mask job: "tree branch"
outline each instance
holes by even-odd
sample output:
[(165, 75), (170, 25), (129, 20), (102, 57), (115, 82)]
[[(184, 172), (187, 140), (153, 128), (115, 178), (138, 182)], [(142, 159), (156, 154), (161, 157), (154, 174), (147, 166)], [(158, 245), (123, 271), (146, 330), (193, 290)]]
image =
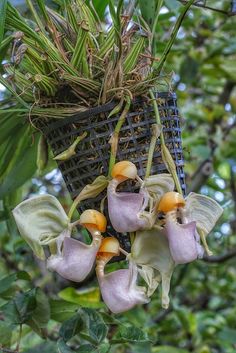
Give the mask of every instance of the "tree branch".
[[(213, 170), (212, 162), (215, 152), (216, 148), (218, 147), (214, 139), (209, 138), (209, 146), (211, 150), (211, 154), (210, 158), (205, 159), (200, 165), (191, 178), (192, 182), (189, 188), (189, 192), (192, 191), (197, 192), (200, 188), (200, 187), (206, 183), (210, 175), (212, 174)], [(232, 92), (235, 86), (235, 82), (230, 80), (226, 81), (226, 82), (218, 99), (218, 104), (224, 105), (228, 102)], [(213, 124), (210, 126), (209, 136), (215, 135), (214, 134), (216, 130), (216, 126), (222, 125), (222, 120), (223, 116), (218, 119), (215, 119)], [(232, 126), (229, 126), (230, 130), (232, 129)], [(221, 126), (223, 130), (224, 130), (222, 126)]]
[[(225, 15), (230, 16), (233, 14), (235, 13), (231, 11), (229, 12), (215, 8), (213, 8), (209, 6), (196, 3), (194, 3), (193, 6), (197, 7), (211, 10)], [(188, 1), (184, 0), (177, 0), (181, 3), (185, 5)]]
[(188, 192), (197, 192), (200, 188), (201, 186), (205, 184), (211, 174), (212, 174), (213, 170), (212, 160), (208, 158), (202, 162), (192, 177), (191, 176), (192, 182), (188, 188)]
[(216, 256), (205, 256), (203, 257), (203, 261), (210, 263), (221, 263), (231, 259), (232, 258), (236, 256), (236, 248), (235, 248), (226, 253), (222, 255)]

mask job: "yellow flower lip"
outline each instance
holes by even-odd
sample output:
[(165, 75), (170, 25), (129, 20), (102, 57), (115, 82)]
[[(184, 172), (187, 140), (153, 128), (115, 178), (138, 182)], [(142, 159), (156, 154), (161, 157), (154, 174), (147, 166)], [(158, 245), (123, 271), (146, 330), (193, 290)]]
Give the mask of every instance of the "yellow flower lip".
[(158, 206), (158, 211), (162, 212), (167, 213), (177, 208), (184, 207), (185, 205), (185, 201), (182, 195), (177, 192), (171, 191), (173, 192), (167, 192), (167, 193), (163, 195)]
[(111, 257), (115, 256), (119, 255), (120, 251), (119, 250), (119, 241), (114, 237), (107, 237), (102, 239), (102, 242), (97, 254), (97, 258), (100, 259), (113, 258)]
[(137, 176), (137, 169), (135, 165), (132, 162), (128, 161), (121, 161), (117, 163), (116, 163), (113, 168), (111, 174), (112, 178), (120, 179), (123, 181), (129, 179), (135, 179)]
[(80, 219), (80, 224), (90, 231), (91, 231), (92, 228), (95, 231), (105, 232), (106, 230), (107, 222), (106, 218), (103, 214), (96, 210), (91, 209), (87, 209), (81, 214)]

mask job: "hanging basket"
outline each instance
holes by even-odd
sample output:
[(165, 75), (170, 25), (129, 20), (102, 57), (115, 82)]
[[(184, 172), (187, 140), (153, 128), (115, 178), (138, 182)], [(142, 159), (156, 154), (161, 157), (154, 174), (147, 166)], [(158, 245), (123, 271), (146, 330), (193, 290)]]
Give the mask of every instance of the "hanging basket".
[[(96, 177), (100, 175), (107, 175), (110, 155), (110, 146), (109, 141), (111, 136), (114, 131), (119, 115), (108, 118), (108, 116), (117, 103), (114, 102), (96, 107), (74, 115), (68, 118), (58, 119), (38, 119), (34, 122), (38, 128), (42, 131), (52, 149), (54, 156), (68, 149), (77, 136), (87, 132), (87, 137), (80, 142), (76, 150), (76, 154), (68, 160), (62, 161), (58, 161), (58, 165), (72, 199), (76, 197), (84, 186), (93, 182)], [(116, 161), (128, 160), (132, 162), (137, 166), (138, 174), (142, 179), (145, 175), (148, 157), (148, 153), (151, 136), (151, 126), (156, 123), (153, 106), (147, 99), (142, 98), (133, 101), (129, 112), (121, 129), (119, 136), (119, 142)], [(157, 101), (163, 129), (166, 144), (172, 156), (175, 163), (178, 177), (184, 194), (186, 193), (183, 153), (182, 149), (180, 119), (177, 104), (176, 94), (169, 92), (162, 92), (156, 94)], [(151, 175), (155, 174), (168, 172), (161, 158), (160, 141), (158, 138), (154, 152)], [(95, 209), (99, 210), (101, 201), (107, 193), (103, 192), (95, 199), (91, 199), (81, 202), (78, 207), (78, 211), (81, 212), (89, 208)], [(107, 233), (110, 235), (116, 235), (119, 240), (122, 247), (128, 251), (130, 247), (129, 238), (127, 235), (116, 233), (108, 221)], [(135, 191), (135, 186), (131, 183), (125, 186), (127, 191)]]

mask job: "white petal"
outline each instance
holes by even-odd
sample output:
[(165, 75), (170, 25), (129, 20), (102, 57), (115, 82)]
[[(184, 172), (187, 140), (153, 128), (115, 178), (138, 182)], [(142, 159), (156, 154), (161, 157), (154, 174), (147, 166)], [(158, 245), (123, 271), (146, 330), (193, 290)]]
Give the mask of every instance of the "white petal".
[(202, 230), (205, 236), (209, 234), (222, 214), (224, 209), (214, 200), (207, 196), (197, 194), (192, 192), (187, 196), (186, 201), (185, 209), (187, 214), (188, 221), (196, 221), (198, 228)]
[(150, 297), (154, 292), (160, 283), (161, 281), (161, 277), (160, 272), (151, 267), (146, 265), (142, 265), (141, 268), (138, 269), (138, 271), (140, 275), (144, 280), (146, 283), (148, 287), (147, 292), (148, 297)]
[(162, 173), (164, 174), (153, 175), (144, 180), (143, 185), (143, 186), (150, 194), (154, 199), (155, 201), (159, 201), (164, 194), (170, 191), (173, 191), (175, 187), (174, 181), (171, 175), (166, 173)]
[(138, 231), (134, 240), (131, 251), (132, 259), (139, 265), (146, 265), (152, 267), (160, 272), (162, 280), (162, 307), (167, 308), (169, 304), (169, 296), (170, 282), (171, 278), (175, 265), (169, 249), (168, 241), (164, 230), (151, 229), (151, 230)]
[(58, 200), (53, 195), (40, 195), (22, 202), (12, 212), (21, 235), (30, 246), (36, 255), (41, 259), (45, 259), (44, 251), (42, 245), (48, 244), (59, 236), (64, 229), (68, 227), (68, 218), (64, 210)]

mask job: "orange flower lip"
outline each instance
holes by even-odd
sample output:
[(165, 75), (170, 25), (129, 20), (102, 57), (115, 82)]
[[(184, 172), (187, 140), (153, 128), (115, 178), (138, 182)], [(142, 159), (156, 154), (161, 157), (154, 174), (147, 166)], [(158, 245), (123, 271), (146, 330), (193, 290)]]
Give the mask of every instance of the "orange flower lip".
[(80, 217), (80, 224), (90, 231), (94, 231), (105, 232), (106, 230), (107, 222), (106, 218), (103, 214), (98, 211), (92, 209), (88, 209), (83, 212)]
[(168, 192), (162, 197), (158, 206), (158, 211), (162, 212), (167, 213), (177, 208), (184, 207), (185, 205), (185, 201), (182, 195), (177, 192), (171, 191), (173, 192)]
[(103, 239), (102, 238), (102, 242), (97, 254), (97, 258), (99, 259), (103, 258), (102, 259), (110, 258), (114, 256), (118, 256), (120, 252), (119, 249), (119, 241), (114, 237), (108, 237)]
[(121, 182), (126, 180), (129, 179), (135, 179), (137, 176), (137, 169), (135, 165), (131, 162), (127, 161), (123, 161), (116, 163), (113, 168), (111, 174), (113, 179), (114, 178), (119, 179)]

